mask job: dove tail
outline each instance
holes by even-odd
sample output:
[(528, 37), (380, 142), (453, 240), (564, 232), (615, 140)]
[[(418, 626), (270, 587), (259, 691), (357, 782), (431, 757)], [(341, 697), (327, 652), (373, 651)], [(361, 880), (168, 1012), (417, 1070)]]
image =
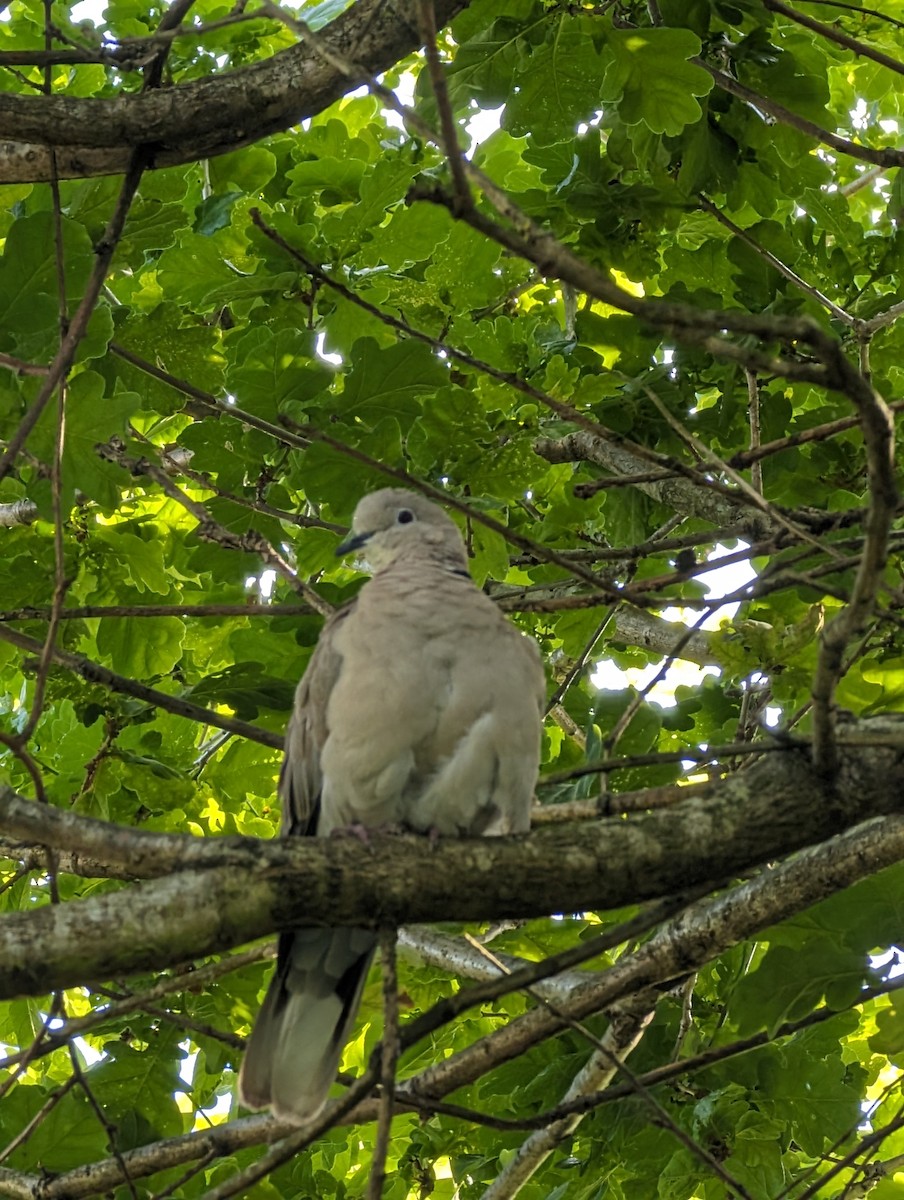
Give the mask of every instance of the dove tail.
[(239, 1097), (244, 1106), (254, 1109), (271, 1108), (275, 1116), (300, 1123), (314, 1117), (325, 1103), (345, 1045), (351, 1033), (375, 945), (374, 933), (361, 929), (331, 929), (305, 928), (281, 935), (277, 967), (250, 1038), (239, 1076)]

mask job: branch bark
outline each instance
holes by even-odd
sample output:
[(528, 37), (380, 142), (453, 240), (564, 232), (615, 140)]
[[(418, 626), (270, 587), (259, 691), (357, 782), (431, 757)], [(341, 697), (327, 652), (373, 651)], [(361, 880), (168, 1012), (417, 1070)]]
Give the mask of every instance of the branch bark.
[(560, 438), (541, 438), (534, 443), (534, 451), (549, 463), (581, 462), (586, 461), (623, 476), (638, 475), (643, 481), (633, 484), (637, 489), (678, 512), (699, 517), (719, 526), (734, 526), (738, 536), (758, 540), (776, 532), (774, 525), (765, 514), (716, 492), (704, 489), (685, 479), (645, 480), (646, 465), (629, 452), (581, 429)]
[[(134, 147), (145, 144), (154, 148), (153, 166), (164, 167), (230, 152), (313, 116), (363, 82), (330, 64), (317, 51), (302, 43), (280, 52), (268, 60), (222, 75), (142, 94), (122, 94), (110, 99), (0, 94), (0, 182), (30, 182), (50, 179), (50, 148), (54, 146), (58, 178), (81, 178), (123, 172)], [(401, 8), (381, 0), (359, 0), (321, 31), (320, 38), (338, 55), (366, 64), (368, 75), (379, 74), (419, 47), (419, 39), (415, 19), (407, 20)], [(468, 0), (436, 0), (436, 22), (442, 26), (466, 6)]]
[[(795, 748), (768, 758), (669, 809), (573, 827), (548, 826), (524, 837), (451, 841), (430, 849), (421, 837), (374, 836), (368, 848), (350, 839), (199, 839), (109, 828), (111, 839), (153, 874), (153, 854), (163, 847), (159, 868), (171, 871), (175, 860), (186, 869), (106, 895), (6, 916), (0, 924), (0, 998), (31, 994), (169, 965), (227, 949), (300, 922), (341, 925), (540, 916), (554, 912), (617, 907), (728, 879), (754, 866), (818, 842), (842, 828), (871, 817), (904, 811), (904, 768), (899, 761), (899, 728), (893, 721), (865, 721), (857, 731), (887, 740), (887, 746), (840, 744), (837, 794), (844, 798), (844, 811), (826, 803), (825, 789), (806, 752)], [(7, 789), (0, 793), (0, 824), (8, 836), (54, 844), (64, 837), (70, 850), (79, 850), (78, 836), (97, 853), (106, 826), (30, 804)]]
[[(589, 976), (582, 988), (575, 989), (567, 1007), (569, 1016), (579, 1017), (614, 1004), (653, 983), (677, 977), (715, 957), (731, 944), (743, 939), (904, 856), (904, 820), (899, 815), (869, 821), (713, 899), (700, 902), (670, 922), (633, 954), (622, 957), (611, 969)], [(471, 1047), (407, 1080), (397, 1096), (398, 1105), (421, 1107), (418, 1096), (438, 1097), (460, 1087), (539, 1040), (554, 1035), (563, 1023), (543, 1008), (537, 1008)], [(143, 1178), (170, 1167), (208, 1157), (215, 1157), (284, 1136), (289, 1127), (268, 1117), (258, 1116), (151, 1144), (120, 1156), (132, 1178)], [(22, 1200), (72, 1200), (109, 1190), (124, 1178), (118, 1159), (110, 1158), (55, 1177), (43, 1177), (0, 1169), (0, 1194)], [(369, 1098), (344, 1117), (343, 1122), (374, 1120), (377, 1102)], [(404, 1039), (410, 1045), (419, 1035), (414, 1021)]]

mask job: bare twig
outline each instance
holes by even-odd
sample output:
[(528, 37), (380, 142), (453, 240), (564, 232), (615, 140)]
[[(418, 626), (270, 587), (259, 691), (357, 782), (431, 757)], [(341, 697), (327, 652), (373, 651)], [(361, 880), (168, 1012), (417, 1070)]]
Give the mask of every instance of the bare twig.
[(20, 1147), (26, 1143), (29, 1138), (54, 1108), (74, 1086), (76, 1082), (76, 1078), (74, 1074), (59, 1087), (54, 1089), (43, 1104), (34, 1115), (10, 1141), (0, 1151), (0, 1163), (7, 1159)]
[(302, 596), (312, 608), (322, 616), (329, 616), (334, 608), (302, 579), (271, 544), (260, 534), (252, 530), (238, 535), (213, 519), (204, 505), (192, 499), (170, 479), (165, 470), (145, 458), (136, 458), (127, 454), (118, 439), (95, 449), (102, 458), (116, 463), (137, 476), (150, 478), (169, 496), (177, 502), (199, 522), (198, 536), (226, 547), (257, 555), (287, 581), (292, 589)]
[(440, 122), (440, 127), (446, 155), (461, 211), (473, 207), (473, 199), (463, 165), (464, 157), (458, 142), (457, 131), (449, 99), (445, 76), (437, 47), (437, 33), (433, 0), (417, 0), (418, 29), (424, 44), (424, 50)]
[(806, 294), (812, 297), (834, 317), (848, 326), (852, 326), (856, 323), (854, 318), (817, 288), (807, 282), (769, 250), (759, 244), (749, 232), (739, 226), (703, 194), (699, 196), (701, 207), (740, 240), (752, 248), (756, 254)]
[(226, 1200), (230, 1197), (246, 1194), (249, 1188), (317, 1139), (349, 1112), (372, 1090), (379, 1077), (379, 1067), (372, 1065), (348, 1090), (344, 1097), (327, 1105), (321, 1114), (278, 1142), (255, 1162), (230, 1176), (218, 1185), (203, 1193), (199, 1200)]
[(849, 11), (860, 17), (864, 15), (872, 16), (888, 23), (897, 29), (904, 29), (904, 23), (877, 9), (852, 3), (845, 2), (845, 0), (804, 0), (804, 2)]
[[(748, 394), (748, 418), (750, 430), (750, 451), (752, 455), (761, 448), (760, 397), (758, 381), (755, 371), (746, 370), (746, 375)], [(763, 495), (763, 482), (761, 461), (757, 458), (751, 460), (751, 484), (755, 491)]]
[(814, 763), (825, 780), (833, 786), (837, 763), (834, 721), (834, 694), (842, 668), (844, 652), (849, 642), (863, 630), (875, 606), (878, 587), (887, 556), (888, 535), (899, 499), (895, 475), (893, 418), (882, 398), (847, 362), (839, 351), (835, 365), (845, 384), (847, 393), (857, 409), (866, 447), (870, 503), (866, 524), (866, 539), (850, 602), (823, 630), (812, 690), (814, 743), (813, 748)]
[(775, 506), (770, 503), (737, 472), (711, 449), (697, 438), (674, 416), (650, 387), (644, 384), (643, 391), (668, 425), (708, 464), (715, 467), (733, 481), (754, 506), (760, 509), (773, 525), (783, 528), (797, 540), (807, 542), (831, 555), (835, 555), (834, 550), (799, 526)]
[(574, 682), (583, 671), (596, 645), (615, 615), (615, 606), (611, 606), (595, 629), (580, 653), (556, 688), (547, 703), (546, 710), (547, 715), (560, 704), (563, 698)]
[[(239, 23), (262, 19), (259, 10), (232, 12), (225, 17), (195, 25), (182, 25), (165, 29), (162, 21), (154, 33), (146, 36), (123, 37), (113, 41), (104, 41), (98, 49), (87, 48), (57, 49), (48, 51), (22, 50), (0, 52), (0, 67), (94, 64), (112, 67), (122, 71), (143, 70), (161, 47), (181, 38), (201, 38), (206, 34)], [(0, 5), (1, 12), (6, 5)]]
[(266, 959), (275, 957), (275, 943), (267, 943), (235, 954), (225, 955), (217, 961), (166, 976), (147, 991), (133, 993), (81, 1017), (69, 1018), (63, 1025), (48, 1031), (37, 1051), (18, 1051), (0, 1059), (0, 1070), (9, 1068), (27, 1057), (29, 1062), (51, 1053), (74, 1037), (81, 1036), (142, 1008), (175, 992), (199, 992), (227, 974)]
[(866, 43), (847, 34), (836, 25), (827, 25), (793, 9), (779, 0), (762, 0), (766, 9), (784, 16), (826, 39), (853, 52), (855, 55), (869, 59), (896, 73), (904, 75), (904, 64), (881, 51), (870, 46)]
[[(273, 617), (310, 615), (314, 610), (306, 603), (264, 604), (253, 603), (245, 604), (174, 604), (152, 605), (90, 605), (64, 608), (59, 613), (60, 620), (77, 620), (93, 618), (119, 618), (136, 619), (166, 616), (181, 616), (189, 618), (250, 617)], [(51, 609), (47, 606), (30, 606), (12, 610), (0, 611), (0, 623), (22, 621), (37, 621), (49, 619)]]
[(559, 400), (512, 373), (504, 371), (416, 328), (371, 304), (315, 263), (302, 251), (288, 242), (262, 218), (259, 210), (251, 209), (250, 215), (255, 225), (272, 241), (300, 263), (308, 274), (388, 326), (423, 343), (455, 360), (511, 387), (548, 408), (563, 419), (577, 425), (588, 433), (616, 446), (640, 461), (652, 463), (671, 473), (688, 478), (699, 486), (721, 492), (737, 501), (741, 500), (733, 492), (683, 462), (639, 444), (589, 418), (586, 414)]
[[(113, 691), (128, 695), (161, 709), (206, 725), (211, 725), (276, 749), (282, 749), (283, 737), (241, 720), (200, 706), (176, 696), (171, 696), (120, 675), (80, 655), (56, 648), (52, 654), (53, 661), (77, 674), (90, 683), (96, 683)], [(42, 643), (16, 631), (0, 626), (0, 641), (7, 642), (33, 654), (41, 653)]]
[(904, 152), (891, 148), (875, 149), (842, 137), (789, 110), (782, 105), (742, 84), (729, 74), (696, 57), (690, 60), (707, 71), (722, 90), (740, 99), (761, 113), (766, 113), (783, 124), (796, 129), (815, 140), (853, 158), (872, 163), (887, 169), (904, 165)]
[[(749, 1193), (710, 1152), (680, 1127), (652, 1094), (627, 1067), (624, 1060), (637, 1043), (654, 1015), (655, 1001), (651, 995), (640, 994), (623, 1003), (622, 1019), (617, 1026), (612, 1022), (606, 1039), (597, 1038), (585, 1024), (528, 987), (527, 993), (540, 1002), (553, 1016), (575, 1031), (594, 1048), (594, 1053), (573, 1083), (565, 1100), (598, 1088), (600, 1082), (618, 1071), (624, 1074), (635, 1093), (654, 1114), (654, 1122), (669, 1130), (692, 1155), (697, 1158), (741, 1200), (753, 1200)], [(536, 1133), (520, 1148), (519, 1153), (500, 1173), (484, 1194), (484, 1200), (510, 1200), (535, 1172), (558, 1142), (576, 1127), (581, 1118), (576, 1113), (553, 1127)], [(487, 948), (480, 946), (481, 951), (505, 972), (504, 968)], [(620, 1027), (621, 1035), (613, 1035), (616, 1027)], [(480, 945), (469, 937), (473, 944)]]
[(22, 376), (43, 376), (49, 373), (49, 368), (43, 365), (28, 362), (6, 353), (0, 353), (0, 367), (6, 368)]
[(887, 310), (861, 322), (857, 327), (861, 332), (867, 334), (873, 333), (892, 324), (904, 314), (904, 300), (894, 304)]
[(104, 285), (111, 261), (125, 225), (126, 217), (144, 171), (152, 157), (149, 151), (139, 146), (132, 154), (115, 209), (96, 248), (96, 259), (82, 298), (47, 372), (44, 382), (18, 428), (9, 441), (5, 452), (0, 460), (0, 479), (5, 478), (60, 382), (64, 378), (72, 363), (78, 346), (87, 329), (90, 318)]
[(663, 680), (674, 665), (684, 644), (690, 641), (699, 630), (700, 625), (710, 616), (706, 612), (699, 617), (680, 635), (655, 674), (632, 698), (620, 714), (614, 726), (605, 739), (604, 747), (610, 755), (623, 734), (653, 689)]
[(398, 1015), (398, 987), (396, 954), (397, 932), (393, 926), (381, 930), (380, 944), (383, 991), (384, 1026), (382, 1044), (380, 1082), (381, 1086), (378, 1123), (368, 1187), (368, 1200), (380, 1200), (386, 1179), (386, 1161), (390, 1143), (392, 1118), (395, 1106), (396, 1068), (400, 1050)]
[(138, 1194), (133, 1180), (118, 1145), (119, 1137), (119, 1128), (109, 1120), (87, 1079), (79, 1061), (76, 1049), (70, 1041), (68, 1048), (73, 1077), (85, 1096), (107, 1138), (107, 1143), (120, 1170), (122, 1180), (133, 1200), (138, 1200)]
[[(730, 466), (742, 468), (787, 449), (806, 444), (810, 442), (826, 440), (834, 436), (857, 426), (860, 420), (856, 414), (796, 432), (746, 451), (740, 451), (727, 460)], [(895, 401), (888, 405), (889, 411), (896, 413), (904, 410), (904, 401)]]

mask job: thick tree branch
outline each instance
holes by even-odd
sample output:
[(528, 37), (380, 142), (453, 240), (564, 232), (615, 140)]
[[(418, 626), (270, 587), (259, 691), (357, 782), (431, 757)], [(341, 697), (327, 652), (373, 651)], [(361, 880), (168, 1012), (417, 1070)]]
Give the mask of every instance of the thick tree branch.
[(11, 503), (0, 504), (0, 527), (10, 528), (15, 526), (32, 524), (38, 518), (38, 509), (34, 503), (26, 499), (22, 499)]
[[(720, 526), (734, 526), (737, 536), (760, 538), (774, 533), (775, 529), (767, 516), (745, 505), (743, 497), (734, 498), (705, 489), (686, 479), (643, 480), (633, 485), (640, 491), (681, 513), (700, 517)], [(535, 452), (550, 463), (577, 462), (585, 461), (625, 476), (641, 475), (645, 467), (632, 452), (584, 430), (579, 430), (558, 438), (540, 438), (534, 444)]]
[[(152, 144), (157, 168), (233, 151), (315, 115), (364, 81), (334, 67), (317, 50), (301, 43), (262, 62), (232, 72), (149, 93), (119, 95), (111, 99), (24, 96), (9, 93), (0, 95), (0, 146), (0, 182), (47, 180), (51, 163), (47, 147), (55, 147), (58, 177), (82, 177), (123, 172), (132, 147)], [(321, 31), (320, 38), (336, 52), (366, 64), (368, 74), (379, 74), (419, 47), (415, 18), (405, 19), (404, 10), (381, 0), (359, 0)], [(467, 0), (436, 0), (436, 22), (442, 26), (467, 5)]]
[[(724, 948), (904, 856), (904, 821), (895, 816), (868, 822), (712, 900), (702, 902), (667, 925), (637, 952), (620, 960), (614, 968), (589, 979), (584, 989), (576, 991), (568, 1008), (575, 1017), (596, 1011), (657, 981), (675, 977), (719, 954)], [(562, 1025), (544, 1009), (537, 1009), (481, 1042), (484, 1055), (467, 1050), (407, 1081), (397, 1102), (421, 1107), (421, 1096), (438, 1097), (468, 1082), (538, 1038), (551, 1036)], [(122, 1155), (131, 1178), (146, 1177), (166, 1168), (269, 1141), (289, 1128), (269, 1118), (255, 1117), (229, 1123), (211, 1130), (162, 1141)], [(121, 1170), (114, 1158), (50, 1179), (6, 1171), (0, 1172), (0, 1194), (27, 1200), (71, 1200), (108, 1190), (122, 1179)], [(348, 1120), (374, 1119), (377, 1104), (370, 1099), (349, 1115)], [(418, 1035), (415, 1023), (405, 1030), (407, 1045)]]
[[(705, 796), (693, 796), (675, 808), (581, 826), (579, 837), (569, 827), (545, 827), (525, 838), (454, 840), (433, 849), (420, 837), (375, 836), (369, 850), (349, 841), (324, 839), (193, 839), (115, 830), (122, 844), (134, 838), (135, 860), (142, 861), (148, 836), (169, 848), (183, 847), (187, 870), (114, 893), (6, 917), (0, 925), (0, 996), (43, 994), (48, 990), (172, 964), (227, 949), (301, 921), (375, 925), (385, 921), (465, 920), (546, 915), (551, 912), (612, 908), (718, 881), (827, 837), (840, 826), (904, 808), (904, 768), (899, 764), (895, 723), (868, 722), (861, 728), (889, 739), (889, 748), (840, 748), (838, 790), (846, 805), (843, 814), (825, 805), (822, 781), (800, 750), (769, 756), (747, 771), (721, 781)], [(0, 819), (16, 836), (53, 842), (60, 834), (37, 808), (38, 826), (26, 831), (21, 823), (24, 802), (8, 791), (1, 796)], [(165, 947), (154, 931), (167, 929)]]

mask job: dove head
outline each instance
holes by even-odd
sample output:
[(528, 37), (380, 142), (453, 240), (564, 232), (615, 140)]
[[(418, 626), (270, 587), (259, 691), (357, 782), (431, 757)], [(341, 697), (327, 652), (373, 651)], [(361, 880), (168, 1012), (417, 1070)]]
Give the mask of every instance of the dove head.
[(429, 560), (458, 569), (466, 568), (464, 545), (456, 525), (439, 507), (417, 493), (402, 489), (390, 488), (372, 493), (362, 498), (355, 510), (349, 537), (336, 549), (339, 556), (360, 549), (371, 570), (377, 572), (397, 561)]

